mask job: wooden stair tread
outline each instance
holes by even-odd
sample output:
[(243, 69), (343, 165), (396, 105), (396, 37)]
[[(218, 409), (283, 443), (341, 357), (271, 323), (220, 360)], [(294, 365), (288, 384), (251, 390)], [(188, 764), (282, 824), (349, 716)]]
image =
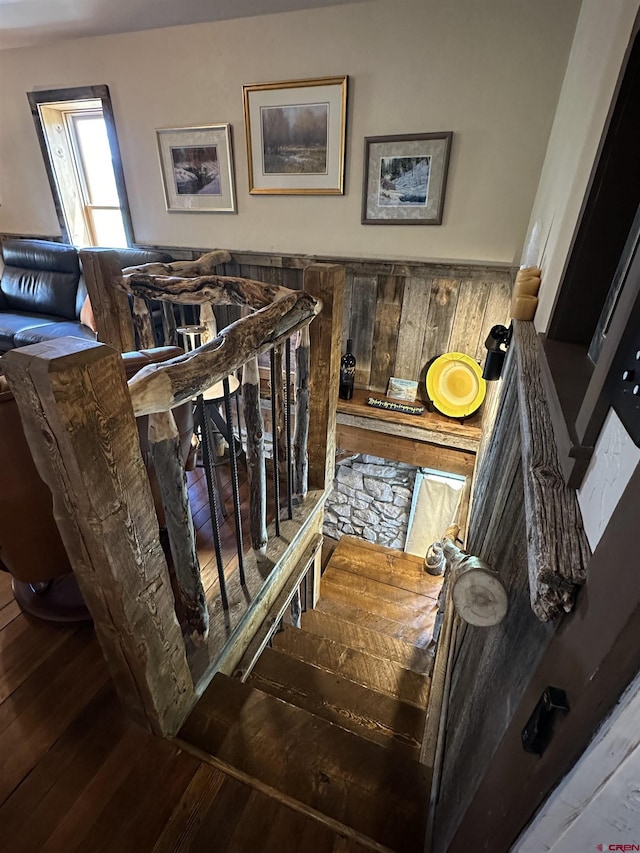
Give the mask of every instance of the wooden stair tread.
[[(389, 619), (403, 626), (403, 630), (399, 637), (417, 645), (424, 646), (429, 642), (417, 642), (413, 637), (423, 637), (426, 631), (430, 638), (439, 606), (435, 600), (424, 596), (417, 596), (420, 602), (420, 607), (414, 607), (391, 601), (381, 596), (376, 596), (372, 590), (365, 591), (350, 582), (351, 577), (358, 581), (359, 577), (342, 571), (339, 578), (334, 574), (328, 576), (328, 569), (322, 579), (320, 593), (320, 601), (326, 599), (347, 604), (369, 613)], [(378, 584), (380, 588), (385, 584)]]
[(340, 642), (355, 649), (400, 663), (405, 668), (423, 674), (429, 674), (433, 664), (433, 656), (431, 652), (389, 634), (364, 626), (358, 621), (352, 622), (313, 608), (302, 615), (302, 628), (308, 632)]
[(343, 535), (330, 555), (331, 560), (348, 557), (352, 563), (362, 569), (365, 575), (368, 564), (386, 565), (391, 572), (397, 571), (402, 574), (413, 574), (419, 576), (424, 574), (424, 561), (422, 557), (367, 541), (356, 536)]
[(344, 586), (355, 593), (387, 602), (406, 609), (411, 618), (422, 618), (425, 610), (433, 606), (438, 598), (437, 594), (427, 595), (398, 587), (386, 581), (376, 580), (353, 571), (336, 568), (330, 564), (323, 575), (321, 583), (321, 596), (325, 584), (332, 584)]
[(371, 689), (271, 648), (265, 648), (248, 681), (253, 686), (370, 740), (417, 761), (425, 722), (426, 711)]
[(287, 628), (273, 638), (273, 646), (277, 649), (315, 666), (320, 667), (364, 686), (401, 700), (422, 709), (426, 708), (431, 680), (426, 676), (409, 670), (394, 662), (359, 651), (339, 642), (312, 634), (304, 630), (295, 628)]
[(342, 594), (341, 588), (337, 588), (318, 600), (315, 609), (319, 612), (350, 622), (356, 623), (360, 626), (399, 639), (425, 651), (431, 642), (436, 614), (429, 614), (429, 620), (425, 626), (414, 628), (381, 613), (374, 613), (359, 606), (354, 601), (354, 597)]
[(428, 773), (420, 763), (407, 760), (382, 747), (239, 681), (218, 673), (214, 678), (180, 732), (180, 737), (211, 757), (211, 762), (244, 780), (249, 781), (290, 803), (300, 803), (315, 815), (324, 815), (343, 826), (392, 849), (406, 851), (422, 851), (429, 789)]
[(344, 536), (332, 554), (327, 568), (350, 572), (374, 581), (382, 582), (406, 591), (428, 596), (437, 600), (444, 579), (440, 576), (432, 576), (424, 570), (424, 560), (413, 555), (363, 542), (353, 537)]

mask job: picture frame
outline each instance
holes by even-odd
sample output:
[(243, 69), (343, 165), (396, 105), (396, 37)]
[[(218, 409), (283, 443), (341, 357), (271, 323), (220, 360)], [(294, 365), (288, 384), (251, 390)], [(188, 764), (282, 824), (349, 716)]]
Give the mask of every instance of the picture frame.
[(183, 128), (165, 128), (156, 130), (166, 207), (168, 212), (201, 212), (236, 213), (236, 206), (233, 167), (231, 124), (225, 123), (212, 125)]
[(250, 194), (313, 194), (318, 195), (343, 194), (346, 128), (347, 76), (245, 85), (243, 91)]
[(441, 225), (442, 219), (452, 137), (453, 132), (427, 133), (365, 137), (362, 224), (389, 225)]

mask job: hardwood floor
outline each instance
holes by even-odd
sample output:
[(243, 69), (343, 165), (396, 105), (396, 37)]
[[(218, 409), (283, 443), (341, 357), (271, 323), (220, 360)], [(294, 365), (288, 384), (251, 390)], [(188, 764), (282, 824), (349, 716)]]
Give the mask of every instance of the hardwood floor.
[(13, 599), (9, 576), (0, 571), (0, 850), (4, 853), (65, 853), (72, 851), (131, 853), (193, 851), (229, 853), (301, 851), (359, 853), (363, 848), (330, 829), (182, 751), (175, 744), (155, 737), (128, 720), (120, 708), (92, 627), (62, 627), (23, 615)]
[[(25, 615), (14, 600), (8, 575), (0, 571), (0, 850), (4, 853), (69, 853), (73, 851), (128, 853), (195, 851), (223, 853), (306, 851), (322, 853), (359, 853), (363, 848), (327, 827), (182, 751), (176, 744), (157, 738), (128, 720), (121, 709), (92, 627), (63, 627)], [(204, 472), (200, 467), (187, 475), (199, 556), (208, 597), (216, 595), (218, 584)], [(225, 521), (220, 513), (222, 556), (227, 577), (238, 568), (230, 475), (226, 466), (220, 468), (223, 494), (230, 515)], [(241, 472), (240, 490), (243, 520), (248, 516), (247, 487)], [(243, 540), (248, 550), (248, 530), (244, 525)]]
[[(120, 853), (234, 852), (241, 853), (359, 853), (372, 849), (416, 850), (421, 836), (426, 777), (417, 760), (429, 687), (430, 641), (439, 587), (400, 555), (376, 561), (344, 539), (325, 574), (319, 610), (304, 614), (302, 631), (287, 630), (267, 649), (247, 684), (219, 677), (214, 688), (224, 694), (225, 715), (210, 700), (207, 728), (210, 752), (219, 751), (230, 772), (172, 742), (157, 738), (130, 721), (121, 709), (92, 627), (63, 627), (24, 615), (14, 600), (8, 575), (0, 572), (0, 850), (4, 853), (69, 853), (73, 851)], [(204, 473), (200, 468), (187, 475), (198, 548), (208, 599), (217, 594), (217, 576)], [(224, 521), (220, 515), (222, 553), (227, 577), (238, 569), (229, 469), (222, 467), (222, 492), (230, 515)], [(304, 747), (286, 763), (300, 768), (292, 782), (277, 753), (276, 729), (286, 732), (291, 749)], [(246, 731), (235, 723), (240, 711), (256, 717), (262, 748), (246, 751)], [(273, 751), (273, 777), (265, 783), (259, 777), (268, 746)], [(353, 768), (343, 771), (334, 756), (352, 756)], [(248, 510), (246, 482), (240, 484), (243, 520)], [(248, 550), (248, 530), (243, 528), (243, 540)]]

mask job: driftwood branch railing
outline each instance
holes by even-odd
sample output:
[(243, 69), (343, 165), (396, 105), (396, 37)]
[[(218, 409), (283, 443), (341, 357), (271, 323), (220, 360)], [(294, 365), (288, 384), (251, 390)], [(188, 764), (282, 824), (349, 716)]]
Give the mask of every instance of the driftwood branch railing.
[[(6, 359), (6, 371), (15, 393), (36, 464), (53, 492), (56, 519), (122, 700), (136, 718), (161, 734), (175, 732), (216, 670), (232, 672), (244, 650), (321, 526), (324, 493), (333, 478), (329, 458), (334, 444), (344, 270), (336, 265), (311, 265), (305, 272), (303, 292), (240, 279), (216, 276), (211, 268), (229, 255), (217, 252), (197, 261), (127, 271), (123, 276), (113, 252), (97, 250), (81, 253), (90, 295), (100, 306), (96, 314), (100, 336), (112, 346), (67, 339), (13, 351)], [(220, 598), (208, 601), (202, 582), (185, 479), (172, 409), (228, 376), (242, 367), (253, 557), (245, 557), (245, 568), (225, 581), (224, 568), (218, 564)], [(282, 344), (288, 361), (290, 335), (301, 329), (301, 344), (297, 351), (296, 424), (295, 443), (289, 436), (288, 476), (299, 500), (293, 506), (289, 492), (289, 514), (278, 526), (282, 535), (267, 537), (264, 446), (256, 358)], [(144, 300), (149, 296), (170, 303), (198, 303), (206, 307), (200, 318), (210, 339), (186, 355), (145, 368), (126, 384), (119, 353), (135, 341), (129, 303), (130, 295), (140, 342), (147, 343), (151, 320)], [(146, 472), (140, 455), (135, 417), (149, 414), (149, 437), (164, 504), (169, 544), (179, 597), (175, 604)], [(217, 333), (211, 304), (245, 305), (252, 313)], [(314, 572), (309, 602), (315, 603), (320, 572)], [(272, 454), (276, 462), (278, 441), (275, 424)]]

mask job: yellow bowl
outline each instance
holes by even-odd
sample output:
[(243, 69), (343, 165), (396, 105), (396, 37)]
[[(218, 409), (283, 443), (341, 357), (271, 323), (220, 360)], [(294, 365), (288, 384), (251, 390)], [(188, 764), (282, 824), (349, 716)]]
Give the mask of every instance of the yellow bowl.
[(444, 354), (436, 359), (429, 368), (426, 378), (427, 393), (435, 408), (444, 415), (455, 418), (464, 418), (474, 413), (483, 402), (486, 394), (486, 383), (482, 376), (481, 368), (471, 357), (463, 353), (454, 352)]

